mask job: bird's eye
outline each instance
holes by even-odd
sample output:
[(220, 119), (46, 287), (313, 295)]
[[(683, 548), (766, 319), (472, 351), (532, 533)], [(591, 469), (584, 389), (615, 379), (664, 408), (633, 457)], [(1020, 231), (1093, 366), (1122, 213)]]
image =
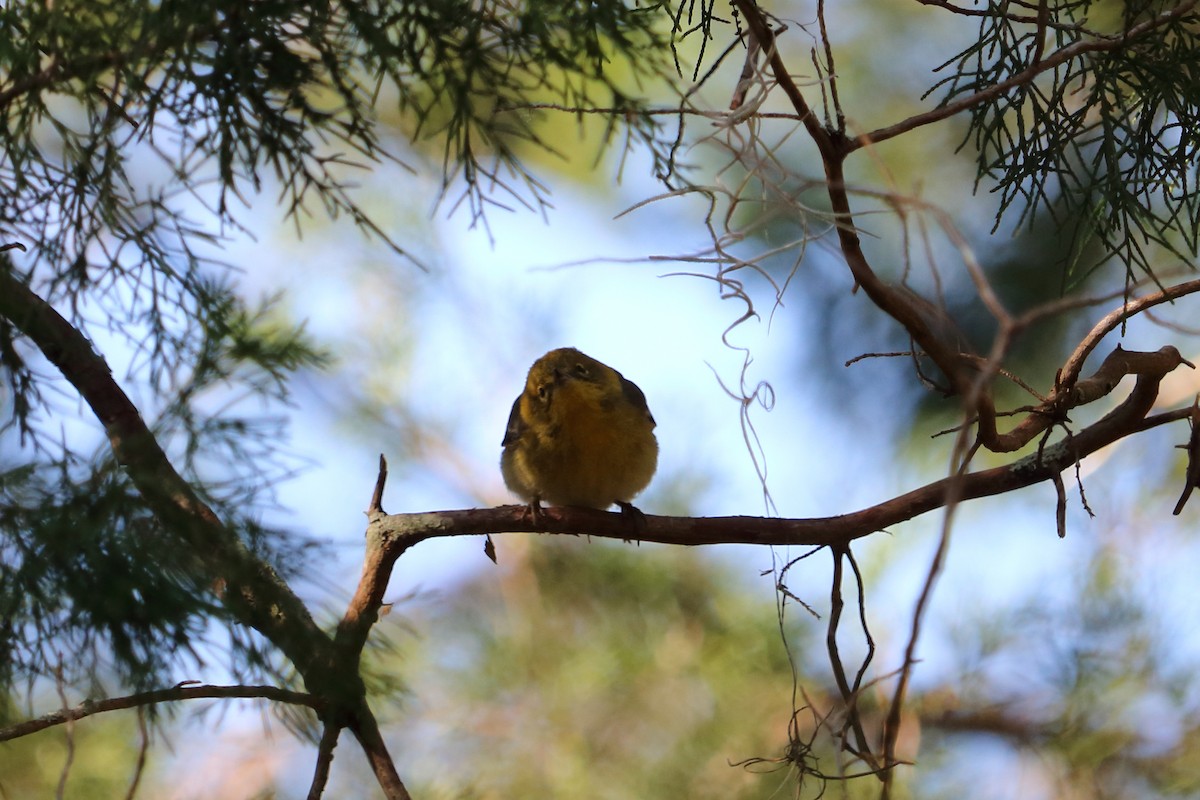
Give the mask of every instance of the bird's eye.
[(575, 375), (581, 378), (588, 378), (590, 373), (588, 367), (582, 363), (577, 363), (574, 368)]
[(547, 385), (543, 384), (537, 387), (537, 394), (540, 399), (544, 400), (547, 398), (549, 391)]

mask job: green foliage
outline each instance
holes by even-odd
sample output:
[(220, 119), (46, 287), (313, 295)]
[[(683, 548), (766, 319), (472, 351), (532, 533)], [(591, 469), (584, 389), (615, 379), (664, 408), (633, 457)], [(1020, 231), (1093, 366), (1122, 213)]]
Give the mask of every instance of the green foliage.
[[(240, 228), (239, 207), (273, 180), (287, 215), (298, 223), (314, 206), (351, 219), (403, 252), (353, 199), (349, 176), (366, 162), (396, 159), (375, 127), (376, 105), (386, 96), (415, 117), (414, 136), (443, 140), (447, 183), (458, 172), (476, 210), (486, 194), (504, 188), (504, 173), (516, 175), (536, 199), (543, 189), (519, 162), (514, 140), (538, 141), (528, 104), (536, 100), (586, 108), (601, 104), (629, 114), (628, 122), (651, 135), (641, 104), (612, 74), (615, 60), (643, 81), (668, 74), (666, 48), (654, 5), (529, 3), (518, 9), (450, 0), (429, 3), (231, 2), (69, 1), (51, 6), (21, 2), (0, 8), (0, 147), (0, 230), (31, 253), (18, 267), (46, 285), (49, 301), (61, 300), (74, 310), (90, 299), (115, 330), (135, 327), (129, 338), (146, 342), (152, 369), (174, 363), (194, 333), (188, 322), (213, 307), (207, 282), (223, 265), (213, 255), (226, 230)], [(22, 405), (35, 401), (34, 388), (14, 380), (10, 386)], [(195, 223), (190, 210), (197, 204), (212, 217)], [(0, 332), (0, 346), (12, 337), (7, 327)]]
[[(450, 599), (432, 604), (433, 616), (420, 624), (431, 631), (428, 666), (408, 664), (405, 671), (416, 698), (427, 700), (438, 719), (412, 720), (423, 704), (419, 699), (407, 707), (404, 729), (437, 754), (435, 761), (412, 765), (430, 796), (459, 796), (468, 788), (478, 797), (768, 798), (791, 780), (785, 764), (733, 765), (752, 756), (779, 756), (786, 744), (793, 677), (768, 595), (756, 601), (731, 573), (696, 552), (542, 539), (514, 549), (498, 539), (502, 575), (490, 570)], [(797, 638), (807, 638), (806, 619), (788, 623)], [(437, 741), (429, 742), (429, 725), (436, 725)], [(441, 759), (454, 758), (454, 770)]]
[[(944, 88), (941, 105), (949, 105), (981, 92), (992, 95), (971, 109), (967, 138), (978, 152), (979, 180), (988, 178), (1000, 200), (996, 224), (1008, 212), (1026, 220), (1041, 208), (1050, 212), (1076, 243), (1075, 257), (1066, 261), (1068, 283), (1078, 283), (1098, 265), (1084, 254), (1093, 242), (1101, 247), (1100, 263), (1114, 257), (1125, 264), (1132, 281), (1140, 271), (1153, 275), (1154, 245), (1182, 258), (1197, 251), (1200, 208), (1197, 198), (1200, 116), (1197, 88), (1200, 53), (1194, 31), (1200, 18), (1192, 11), (1154, 0), (1124, 4), (1122, 18), (1109, 32), (1089, 29), (1088, 14), (1098, 12), (1093, 3), (1067, 2), (1049, 5), (1043, 25), (1033, 13), (1017, 13), (1009, 3), (990, 2), (980, 18), (977, 39), (943, 65), (951, 73), (930, 91)], [(993, 90), (1026, 71), (1038, 69), (1042, 59), (1055, 59), (1057, 65), (1035, 79), (998, 92)]]
[[(414, 138), (435, 137), (444, 143), (443, 168), (446, 183), (460, 176), (473, 215), (478, 218), (494, 192), (545, 203), (545, 188), (520, 162), (518, 144), (527, 143), (557, 153), (559, 144), (541, 139), (530, 103), (551, 103), (580, 113), (603, 107), (611, 121), (622, 120), (643, 139), (653, 139), (656, 126), (643, 112), (645, 101), (638, 97), (637, 86), (669, 79), (670, 71), (659, 3), (529, 1), (511, 5), (444, 2), (400, 3), (366, 43), (385, 57), (367, 60), (371, 67), (391, 79), (401, 109), (415, 115)], [(521, 186), (508, 184), (513, 177)]]
[(127, 673), (120, 677), (137, 683), (150, 679), (195, 638), (201, 637), (204, 613), (212, 611), (204, 587), (196, 585), (187, 551), (177, 546), (153, 517), (141, 509), (128, 482), (108, 464), (82, 481), (73, 475), (33, 476), (28, 468), (11, 471), (0, 482), (0, 525), (5, 533), (0, 551), (0, 617), (3, 621), (0, 655), (6, 685), (17, 676), (55, 672), (67, 652), (66, 674), (73, 681), (97, 682), (111, 650), (111, 659)]
[[(87, 455), (85, 444), (95, 440), (76, 431), (53, 441), (46, 437), (54, 417), (43, 423), (29, 415), (20, 421), (36, 446), (7, 454), (12, 467), (0, 479), (0, 606), (3, 683), (55, 671), (61, 652), (70, 652), (70, 678), (92, 684), (114, 669), (125, 684), (148, 689), (178, 660), (201, 661), (196, 649), (213, 640), (208, 621), (225, 619), (195, 551), (153, 517), (104, 443), (97, 455)], [(209, 304), (194, 322), (200, 334), (181, 341), (169, 374), (176, 391), (158, 397), (159, 413), (152, 429), (181, 472), (222, 519), (252, 547), (290, 574), (304, 562), (308, 548), (304, 537), (264, 527), (258, 519), (276, 484), (296, 466), (279, 448), (283, 423), (277, 412), (254, 410), (265, 400), (287, 401), (287, 377), (294, 369), (320, 364), (323, 358), (298, 332), (273, 324), (269, 305), (252, 312), (234, 299), (228, 288), (204, 281), (204, 297)], [(254, 639), (234, 625), (227, 631), (237, 656), (231, 667), (254, 677), (275, 670)], [(4, 364), (17, 381), (38, 378), (28, 357)]]
[[(146, 796), (147, 776), (138, 774), (136, 712), (124, 711), (90, 718), (76, 724), (69, 733), (61, 726), (5, 743), (0, 749), (0, 798), (45, 798), (61, 796), (69, 800), (128, 797), (132, 784), (141, 783), (144, 790), (136, 796)], [(7, 722), (25, 715), (5, 702), (0, 708), (0, 720)], [(46, 698), (46, 705), (53, 705), (53, 700)]]
[[(1015, 611), (998, 615), (995, 609), (955, 621), (955, 650), (962, 668), (943, 688), (923, 701), (926, 726), (932, 733), (928, 758), (951, 757), (963, 746), (963, 737), (981, 739), (1042, 771), (1054, 784), (1053, 797), (1075, 792), (1116, 800), (1194, 796), (1200, 789), (1200, 776), (1195, 772), (1200, 711), (1189, 664), (1179, 659), (1179, 639), (1174, 622), (1161, 619), (1162, 609), (1153, 607), (1155, 588), (1139, 584), (1140, 558), (1100, 545), (1081, 566), (1081, 574), (1065, 596), (1026, 598)], [(966, 786), (979, 784), (979, 773), (956, 775), (952, 768), (944, 774), (961, 784), (941, 796), (961, 796)], [(1169, 545), (1188, 547), (1180, 540)]]

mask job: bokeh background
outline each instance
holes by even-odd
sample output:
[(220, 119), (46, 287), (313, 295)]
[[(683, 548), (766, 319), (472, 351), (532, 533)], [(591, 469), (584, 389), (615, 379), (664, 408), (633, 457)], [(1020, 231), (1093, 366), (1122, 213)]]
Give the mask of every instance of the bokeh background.
[[(822, 516), (857, 510), (947, 474), (953, 437), (933, 435), (957, 423), (955, 403), (921, 389), (906, 358), (849, 359), (908, 348), (901, 330), (856, 293), (825, 231), (816, 190), (741, 215), (776, 214), (737, 249), (760, 269), (736, 273), (756, 314), (714, 279), (714, 265), (690, 258), (710, 250), (704, 197), (663, 195), (647, 154), (604, 151), (601, 123), (550, 112), (539, 130), (566, 158), (528, 151), (554, 203), (546, 209), (492, 207), (481, 220), (453, 202), (461, 186), (442, 187), (437, 141), (411, 143), (412, 120), (379, 112), (408, 166), (380, 165), (358, 176), (360, 199), (420, 264), (367, 239), (348, 221), (311, 217), (301, 232), (283, 222), (267, 187), (251, 208), (252, 236), (234, 236), (222, 248), (246, 297), (276, 296), (280, 320), (305, 320), (309, 336), (333, 356), (327, 369), (300, 375), (290, 406), (262, 410), (287, 415), (290, 477), (263, 516), (317, 542), (301, 591), (335, 620), (357, 582), (367, 504), (381, 453), (391, 466), (384, 506), (391, 513), (512, 503), (497, 468), (503, 426), (530, 362), (551, 348), (572, 345), (620, 370), (643, 389), (659, 424), (660, 470), (638, 505), (652, 514)], [(823, 643), (829, 609), (830, 557), (820, 552), (788, 569), (786, 585), (813, 613), (776, 592), (781, 568), (805, 551), (728, 546), (693, 549), (511, 533), (495, 537), (499, 565), (487, 561), (480, 536), (425, 541), (398, 561), (369, 666), (380, 690), (392, 693), (384, 729), (401, 773), (418, 798), (746, 798), (841, 796), (842, 786), (808, 779), (801, 789), (783, 756), (794, 711), (803, 728), (830, 709), (831, 677)], [(1194, 613), (1198, 507), (1169, 515), (1183, 476), (1180, 426), (1128, 440), (1079, 465), (1090, 515), (1071, 486), (1066, 539), (1056, 538), (1051, 485), (966, 504), (955, 513), (953, 543), (922, 638), (901, 755), (917, 762), (900, 783), (911, 796), (1005, 798), (1200, 796), (1200, 630)], [(1013, 309), (1060, 295), (1064, 243), (1040, 218), (1000, 220), (955, 120), (884, 144), (857, 161), (854, 181), (944, 210)], [(172, 709), (151, 734), (142, 797), (300, 797), (308, 786), (314, 751), (258, 703), (219, 702)], [(866, 131), (926, 107), (938, 56), (894, 41), (959, 41), (972, 30), (919, 7), (847, 5), (829, 10), (849, 128)], [(943, 521), (935, 513), (857, 543), (875, 652), (867, 710), (886, 704), (887, 679), (899, 668), (914, 606)], [(906, 231), (884, 204), (860, 195), (868, 253), (879, 272), (928, 288), (935, 262), (952, 314), (974, 340), (986, 343), (992, 328), (937, 221), (915, 214)], [(68, 797), (121, 796), (140, 755), (137, 718), (114, 715), (78, 723)], [(8, 797), (36, 796), (55, 784), (67, 754), (60, 730), (0, 748), (0, 772)], [(1009, 366), (1040, 389), (1106, 305), (1033, 329), (1020, 342)], [(716, 119), (689, 118), (685, 159), (717, 185), (737, 184), (727, 144), (740, 140)], [(755, 131), (780, 161), (781, 185), (821, 176), (819, 163), (792, 121), (771, 120)], [(374, 791), (360, 754), (348, 743), (338, 750), (329, 797), (368, 797)], [(1195, 360), (1195, 337), (1139, 319), (1119, 339), (1129, 349), (1174, 344)], [(796, 5), (786, 38), (789, 62), (805, 71), (812, 13)], [(741, 63), (728, 63), (695, 95), (697, 107), (723, 109)], [(1164, 403), (1179, 405), (1200, 388), (1194, 373), (1182, 371), (1164, 383)], [(843, 652), (851, 664), (866, 651), (862, 634), (844, 624)], [(1116, 265), (1088, 279), (1097, 294), (1121, 284)], [(226, 681), (218, 662), (178, 680)], [(1189, 322), (1187, 309), (1165, 309), (1161, 319)]]

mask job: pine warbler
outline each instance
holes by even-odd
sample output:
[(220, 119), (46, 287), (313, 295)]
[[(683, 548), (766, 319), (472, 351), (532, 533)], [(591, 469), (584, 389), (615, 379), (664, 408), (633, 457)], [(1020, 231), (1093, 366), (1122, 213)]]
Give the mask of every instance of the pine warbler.
[(639, 514), (629, 501), (648, 484), (656, 468), (658, 446), (653, 430), (656, 424), (641, 389), (613, 369), (571, 347), (549, 351), (531, 366), (523, 392), (514, 402), (502, 444), (501, 470), (507, 487), (530, 504), (530, 511), (536, 516), (543, 500), (550, 504), (605, 509), (616, 502), (624, 511)]

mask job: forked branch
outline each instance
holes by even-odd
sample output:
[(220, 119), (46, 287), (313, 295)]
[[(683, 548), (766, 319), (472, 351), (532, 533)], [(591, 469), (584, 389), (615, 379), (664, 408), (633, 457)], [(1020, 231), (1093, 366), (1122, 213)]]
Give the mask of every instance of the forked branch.
[(174, 468), (131, 400), (116, 382), (103, 358), (93, 350), (88, 338), (14, 275), (6, 258), (0, 262), (0, 314), (25, 335), (77, 390), (105, 428), (113, 452), (150, 509), (178, 540), (178, 544), (191, 550), (235, 618), (262, 633), (293, 663), (313, 695), (320, 699), (321, 714), (326, 724), (351, 728), (360, 742), (386, 797), (404, 800), (409, 796), (397, 773), (365, 699), (365, 688), (357, 668), (358, 651), (349, 655), (318, 626), (305, 605), (267, 563), (256, 557), (199, 497)]

